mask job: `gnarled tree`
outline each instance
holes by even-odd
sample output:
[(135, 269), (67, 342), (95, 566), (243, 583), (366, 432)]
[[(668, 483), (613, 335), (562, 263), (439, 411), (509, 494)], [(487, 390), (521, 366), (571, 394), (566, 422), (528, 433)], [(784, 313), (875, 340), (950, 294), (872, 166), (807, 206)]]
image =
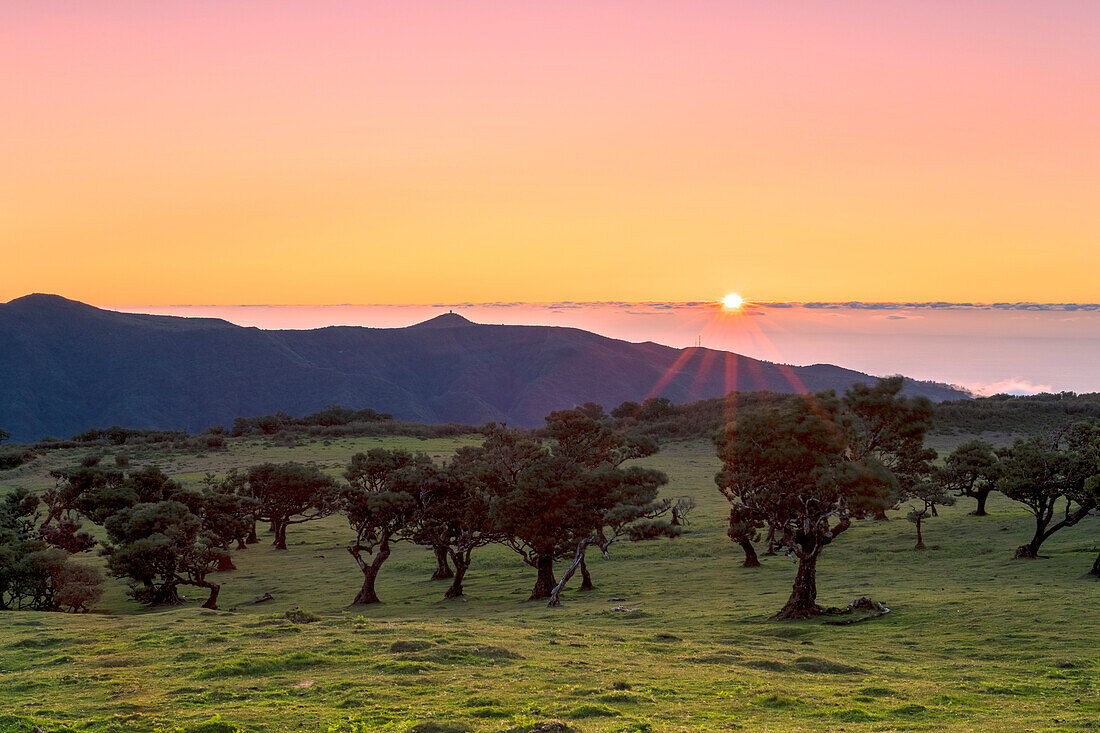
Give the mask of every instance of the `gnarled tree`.
[(105, 522), (108, 538), (104, 552), (111, 575), (130, 580), (131, 594), (135, 599), (150, 605), (166, 605), (182, 603), (177, 587), (182, 584), (205, 588), (210, 592), (202, 607), (215, 609), (220, 586), (208, 580), (207, 576), (216, 570), (225, 551), (219, 538), (203, 530), (202, 520), (179, 501), (168, 500), (136, 504), (112, 515)]
[(1096, 472), (1096, 459), (1092, 452), (1100, 427), (1082, 423), (1045, 438), (1018, 439), (1013, 446), (999, 451), (1000, 465), (997, 487), (1006, 497), (1026, 505), (1036, 521), (1032, 540), (1016, 549), (1015, 558), (1038, 559), (1041, 545), (1057, 531), (1077, 524), (1096, 507), (1096, 496), (1086, 489), (1086, 481)]
[(980, 439), (974, 439), (959, 444), (946, 459), (943, 466), (935, 471), (935, 480), (946, 491), (961, 497), (970, 497), (977, 501), (977, 508), (969, 514), (973, 516), (986, 516), (986, 505), (989, 494), (995, 489), (997, 479), (998, 461), (993, 445)]
[[(853, 447), (856, 429), (842, 402), (830, 392), (782, 402), (770, 407), (762, 405), (742, 409), (717, 439), (718, 454), (723, 466), (715, 481), (739, 514), (774, 526), (788, 555), (797, 561), (798, 567), (790, 598), (776, 616), (780, 618), (805, 618), (826, 612), (817, 602), (816, 567), (823, 549), (849, 528), (854, 520), (877, 515), (896, 500), (897, 480), (864, 444), (861, 459)], [(895, 423), (889, 415), (881, 415), (882, 424)]]
[[(375, 589), (376, 578), (382, 566), (391, 553), (391, 544), (404, 538), (404, 533), (410, 530), (423, 476), (423, 470), (430, 466), (430, 459), (422, 454), (416, 456), (404, 450), (373, 449), (365, 453), (357, 453), (352, 459), (344, 475), (349, 484), (340, 496), (340, 510), (346, 517), (357, 537), (347, 548), (363, 574), (363, 585), (354, 600), (353, 604), (370, 604), (380, 602)], [(368, 563), (364, 554), (372, 556)]]
[(504, 539), (492, 519), (490, 512), (490, 497), (479, 485), (476, 474), (480, 461), (477, 449), (464, 447), (459, 449), (450, 463), (441, 469), (424, 467), (421, 471), (414, 542), (431, 546), (436, 553), (442, 546), (455, 568), (451, 584), (444, 594), (444, 598), (456, 598), (464, 595), (463, 583), (472, 561), (472, 553), (476, 549)]
[(256, 518), (263, 521), (269, 521), (274, 535), (273, 545), (276, 549), (287, 550), (286, 537), (289, 525), (320, 519), (334, 512), (337, 494), (335, 481), (314, 466), (291, 462), (279, 464), (266, 463), (252, 468), (247, 472), (247, 495), (256, 501)]

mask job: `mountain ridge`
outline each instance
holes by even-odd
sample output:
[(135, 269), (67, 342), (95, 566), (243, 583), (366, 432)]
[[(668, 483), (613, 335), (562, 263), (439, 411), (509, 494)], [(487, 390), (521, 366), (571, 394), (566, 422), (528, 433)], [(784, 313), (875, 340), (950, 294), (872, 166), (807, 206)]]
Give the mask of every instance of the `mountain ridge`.
[[(0, 305), (0, 424), (18, 440), (67, 436), (90, 428), (113, 425), (196, 431), (243, 416), (274, 413), (307, 414), (331, 404), (378, 409), (408, 421), (480, 423), (492, 420), (523, 426), (537, 425), (548, 412), (593, 400), (610, 408), (624, 401), (662, 395), (677, 403), (723, 395), (732, 387), (744, 391), (763, 389), (779, 392), (840, 388), (876, 377), (834, 365), (787, 366), (702, 347), (680, 349), (651, 342), (627, 342), (571, 327), (478, 324), (451, 312), (400, 329), (338, 326), (307, 330), (267, 330), (236, 325), (220, 319), (121, 313), (48, 294), (32, 294)], [(939, 400), (963, 398), (965, 392), (943, 385), (906, 380), (906, 391)]]

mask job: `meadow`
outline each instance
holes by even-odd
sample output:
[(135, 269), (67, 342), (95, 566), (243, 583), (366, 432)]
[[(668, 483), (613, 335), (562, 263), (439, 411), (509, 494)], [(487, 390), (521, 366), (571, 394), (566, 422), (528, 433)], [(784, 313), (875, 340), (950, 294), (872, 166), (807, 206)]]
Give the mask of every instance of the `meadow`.
[[(826, 550), (819, 568), (820, 601), (833, 606), (867, 594), (892, 609), (886, 617), (848, 626), (770, 620), (789, 595), (795, 567), (785, 557), (764, 557), (761, 568), (741, 568), (742, 553), (726, 536), (727, 505), (712, 482), (719, 463), (706, 440), (669, 444), (643, 463), (668, 473), (667, 496), (692, 496), (698, 503), (681, 538), (613, 545), (611, 559), (590, 556), (596, 591), (567, 590), (561, 609), (526, 601), (535, 573), (507, 548), (491, 547), (475, 552), (464, 599), (443, 600), (446, 582), (430, 582), (434, 559), (426, 549), (399, 544), (377, 581), (382, 605), (350, 607), (362, 577), (345, 548), (352, 535), (340, 516), (291, 527), (288, 551), (276, 551), (265, 541), (233, 554), (238, 570), (218, 574), (221, 611), (199, 609), (203, 592), (181, 607), (146, 609), (129, 598), (116, 578), (90, 615), (6, 611), (0, 618), (0, 731), (248, 731), (552, 731), (551, 720), (581, 731), (746, 730), (760, 731), (1079, 730), (1100, 725), (1100, 583), (1085, 576), (1100, 543), (1100, 516), (1055, 535), (1044, 548), (1047, 560), (1012, 560), (1014, 548), (1031, 535), (1031, 519), (1020, 506), (994, 494), (987, 517), (971, 517), (972, 501), (964, 499), (925, 524), (926, 551), (915, 551), (914, 527), (897, 511), (886, 522), (860, 522)], [(230, 439), (225, 450), (194, 454), (153, 447), (126, 450), (134, 466), (153, 462), (183, 482), (265, 461), (313, 461), (337, 477), (353, 453), (372, 447), (402, 447), (443, 456), (478, 436), (440, 439), (393, 437), (319, 440), (290, 447), (256, 439)], [(48, 470), (72, 464), (89, 449), (52, 450), (33, 463), (0, 474), (0, 488), (51, 486)], [(274, 600), (253, 605), (266, 592)]]

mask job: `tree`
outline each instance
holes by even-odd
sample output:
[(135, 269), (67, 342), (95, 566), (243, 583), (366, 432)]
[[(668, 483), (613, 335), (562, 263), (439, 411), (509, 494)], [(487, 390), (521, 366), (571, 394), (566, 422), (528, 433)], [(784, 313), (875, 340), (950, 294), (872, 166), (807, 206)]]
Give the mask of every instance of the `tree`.
[(997, 478), (997, 457), (991, 444), (983, 440), (975, 439), (959, 444), (945, 461), (944, 466), (936, 471), (936, 480), (945, 491), (952, 492), (956, 495), (974, 498), (977, 502), (977, 508), (969, 514), (976, 516), (986, 516), (986, 504), (988, 496), (995, 489)]
[(7, 493), (0, 502), (0, 610), (13, 608), (46, 611), (86, 611), (101, 595), (102, 577), (97, 570), (71, 560), (68, 552), (50, 546), (42, 537), (38, 522), (38, 499), (23, 488)]
[[(1037, 559), (1042, 544), (1058, 530), (1075, 525), (1088, 515), (1096, 505), (1096, 497), (1086, 489), (1086, 481), (1096, 470), (1095, 446), (1099, 443), (1100, 426), (1082, 424), (1058, 432), (1049, 438), (1035, 437), (1017, 440), (1012, 447), (999, 451), (1000, 467), (996, 487), (1007, 497), (1028, 507), (1035, 519), (1035, 530), (1031, 540), (1017, 549), (1015, 557), (1025, 559)], [(1056, 522), (1057, 508), (1061, 502), (1063, 509)]]
[(337, 494), (335, 481), (313, 466), (289, 462), (280, 464), (265, 463), (249, 470), (246, 477), (247, 493), (256, 503), (256, 518), (270, 522), (275, 536), (273, 542), (274, 549), (287, 550), (286, 537), (288, 526), (324, 518), (334, 511)]
[[(546, 418), (545, 432), (552, 442), (549, 450), (530, 437), (492, 426), (481, 449), (466, 454), (472, 477), (490, 494), (490, 519), (502, 532), (508, 544), (539, 572), (530, 599), (548, 598), (551, 606), (559, 605), (561, 591), (578, 569), (582, 575), (582, 591), (594, 588), (585, 563), (586, 548), (595, 545), (606, 555), (611, 544), (623, 537), (638, 539), (677, 534), (676, 529), (656, 519), (671, 510), (672, 501), (657, 499), (657, 492), (668, 479), (659, 471), (637, 467), (622, 468), (624, 462), (654, 454), (658, 447), (653, 439), (618, 432), (600, 405), (589, 403), (577, 408), (552, 412)], [(570, 555), (574, 558), (560, 581), (554, 580), (553, 560)]]
[(469, 450), (464, 460), (468, 477), (479, 491), (489, 497), (490, 518), (508, 546), (520, 555), (524, 562), (536, 569), (536, 581), (529, 600), (547, 598), (557, 583), (554, 574), (554, 560), (573, 552), (578, 540), (589, 533), (579, 489), (579, 479), (586, 471), (582, 464), (554, 454), (528, 433), (491, 424), (486, 427), (486, 436), (481, 446)]
[[(367, 604), (380, 602), (375, 590), (375, 582), (382, 565), (391, 553), (391, 544), (404, 538), (403, 534), (409, 527), (417, 507), (416, 497), (423, 477), (422, 471), (430, 465), (430, 459), (422, 454), (416, 456), (404, 450), (373, 449), (365, 453), (357, 453), (352, 459), (344, 475), (350, 485), (343, 491), (340, 501), (340, 509), (356, 534), (355, 540), (347, 549), (364, 575), (363, 585), (352, 603)], [(364, 553), (374, 556), (369, 564), (363, 557)]]
[(490, 496), (480, 490), (474, 474), (479, 459), (476, 449), (464, 447), (459, 449), (452, 461), (440, 470), (422, 466), (414, 542), (430, 545), (437, 553), (441, 546), (455, 567), (451, 584), (444, 594), (444, 598), (456, 598), (464, 595), (463, 583), (472, 561), (472, 554), (475, 549), (503, 540), (490, 514)]
[(955, 497), (949, 493), (938, 483), (932, 480), (924, 480), (909, 488), (904, 495), (905, 499), (917, 503), (908, 513), (907, 518), (916, 526), (916, 542), (915, 549), (921, 550), (925, 548), (922, 531), (922, 522), (929, 516), (935, 516), (936, 506), (952, 506), (955, 502)]
[[(816, 565), (823, 549), (851, 526), (852, 521), (877, 514), (894, 503), (898, 482), (864, 442), (861, 459), (853, 448), (859, 427), (832, 392), (827, 392), (770, 406), (759, 405), (743, 409), (717, 438), (718, 454), (723, 466), (715, 481), (739, 515), (774, 525), (789, 556), (797, 561), (798, 569), (790, 598), (776, 616), (780, 618), (806, 618), (826, 611), (817, 604)], [(881, 414), (883, 424), (897, 423), (887, 414)]]
[[(623, 538), (635, 541), (678, 536), (681, 530), (660, 519), (674, 506), (672, 500), (658, 498), (660, 487), (667, 483), (667, 477), (660, 471), (633, 466), (623, 468), (613, 463), (605, 463), (595, 467), (578, 480), (579, 516), (575, 518), (577, 529), (573, 531), (576, 538), (573, 561), (550, 592), (548, 606), (553, 607), (560, 605), (560, 595), (567, 583), (578, 569), (584, 569), (585, 554), (589, 546), (597, 546), (605, 557), (609, 557), (609, 549), (612, 544)], [(586, 577), (590, 589), (591, 579)]]
[(184, 584), (208, 589), (210, 593), (202, 607), (215, 609), (220, 586), (208, 580), (207, 576), (216, 570), (221, 559), (226, 552), (217, 536), (203, 529), (202, 520), (178, 500), (137, 503), (114, 514), (105, 521), (108, 539), (104, 552), (111, 575), (130, 580), (131, 594), (136, 600), (152, 605), (166, 605), (182, 603), (177, 586)]
[(203, 479), (203, 488), (197, 492), (189, 492), (179, 497), (201, 521), (203, 529), (218, 540), (224, 552), (219, 559), (217, 571), (222, 572), (236, 569), (230, 552), (230, 543), (237, 541), (237, 549), (246, 549), (245, 538), (253, 528), (258, 504), (257, 500), (248, 495), (244, 476), (232, 471), (221, 480), (208, 473)]
[(69, 520), (75, 515), (80, 515), (99, 525), (113, 512), (138, 501), (136, 494), (126, 485), (124, 472), (117, 470), (107, 470), (94, 464), (90, 466), (83, 465), (51, 471), (51, 475), (55, 480), (55, 485), (46, 491), (44, 497), (47, 508), (45, 525), (64, 519)]

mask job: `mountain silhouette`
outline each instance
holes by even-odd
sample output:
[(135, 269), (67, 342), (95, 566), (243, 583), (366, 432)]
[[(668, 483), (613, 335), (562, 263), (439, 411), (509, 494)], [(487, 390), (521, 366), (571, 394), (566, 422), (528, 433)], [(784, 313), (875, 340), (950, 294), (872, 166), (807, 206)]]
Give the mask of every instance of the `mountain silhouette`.
[[(52, 295), (35, 294), (0, 304), (0, 426), (21, 441), (68, 436), (92, 427), (120, 426), (198, 431), (216, 424), (230, 424), (234, 417), (284, 412), (300, 416), (333, 404), (355, 408), (370, 407), (408, 421), (479, 423), (494, 420), (517, 426), (537, 426), (548, 412), (592, 401), (610, 408), (624, 401), (659, 396), (680, 402), (724, 395), (730, 390), (815, 391), (831, 388), (841, 390), (856, 381), (874, 381), (870, 375), (832, 365), (785, 366), (706, 348), (677, 349), (649, 342), (632, 343), (569, 327), (480, 325), (452, 312), (406, 328), (329, 327), (311, 330), (268, 330), (237, 326), (224, 320), (118, 313)], [(943, 384), (907, 381), (906, 392), (941, 400), (969, 396)]]

